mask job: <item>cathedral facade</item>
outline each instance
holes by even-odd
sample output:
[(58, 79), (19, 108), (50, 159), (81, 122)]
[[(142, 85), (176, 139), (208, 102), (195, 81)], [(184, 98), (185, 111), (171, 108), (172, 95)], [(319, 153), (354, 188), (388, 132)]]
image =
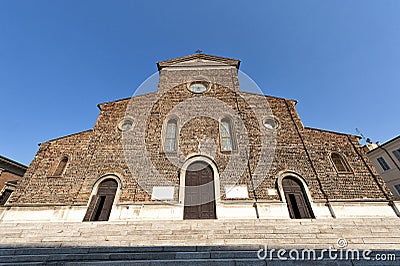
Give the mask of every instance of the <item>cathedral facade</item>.
[(85, 221), (215, 219), (283, 219), (367, 217), (395, 217), (399, 215), (398, 206), (380, 176), (376, 172), (359, 144), (359, 136), (317, 129), (304, 126), (295, 108), (297, 101), (244, 91), (238, 77), (240, 61), (201, 53), (157, 63), (159, 80), (156, 91), (120, 100), (99, 104), (100, 113), (93, 129), (41, 143), (38, 151), (18, 187), (0, 210), (0, 221)]

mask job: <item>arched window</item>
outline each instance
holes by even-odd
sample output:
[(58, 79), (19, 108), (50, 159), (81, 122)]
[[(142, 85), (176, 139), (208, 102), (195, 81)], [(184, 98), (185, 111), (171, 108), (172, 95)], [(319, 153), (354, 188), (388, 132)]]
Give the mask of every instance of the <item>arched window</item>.
[(350, 172), (350, 169), (347, 163), (344, 158), (344, 157), (337, 153), (332, 153), (331, 156), (332, 161), (338, 173), (339, 172)]
[(61, 176), (63, 173), (65, 169), (68, 162), (68, 158), (67, 156), (63, 156), (59, 162), (56, 169), (55, 170), (53, 174), (53, 176)]
[(221, 142), (221, 150), (224, 151), (232, 151), (233, 149), (232, 130), (231, 123), (230, 119), (226, 118), (224, 118), (221, 122), (220, 126)]
[(165, 152), (172, 152), (176, 151), (177, 145), (177, 120), (175, 119), (171, 119), (173, 120), (169, 120), (167, 124), (165, 142)]

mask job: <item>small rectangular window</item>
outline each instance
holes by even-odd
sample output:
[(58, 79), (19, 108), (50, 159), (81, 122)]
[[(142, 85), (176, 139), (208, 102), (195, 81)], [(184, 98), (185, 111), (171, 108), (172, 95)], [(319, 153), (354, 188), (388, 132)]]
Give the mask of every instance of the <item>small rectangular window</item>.
[(385, 161), (383, 157), (379, 157), (378, 159), (377, 157), (377, 160), (380, 165), (384, 171), (389, 170), (390, 168), (386, 161)]
[(394, 184), (394, 187), (396, 190), (399, 196), (400, 194), (400, 184), (396, 184), (395, 186)]
[(398, 150), (394, 150), (393, 153), (398, 160), (400, 161), (400, 149), (396, 149)]

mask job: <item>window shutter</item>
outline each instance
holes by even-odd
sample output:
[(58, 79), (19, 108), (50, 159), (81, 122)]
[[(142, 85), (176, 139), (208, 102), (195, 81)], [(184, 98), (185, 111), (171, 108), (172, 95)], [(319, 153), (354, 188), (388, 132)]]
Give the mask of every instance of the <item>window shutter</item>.
[(4, 205), (7, 201), (13, 191), (9, 189), (5, 189), (1, 196), (0, 197), (0, 206)]
[(400, 149), (396, 149), (398, 150), (394, 150), (393, 153), (398, 160), (400, 161)]

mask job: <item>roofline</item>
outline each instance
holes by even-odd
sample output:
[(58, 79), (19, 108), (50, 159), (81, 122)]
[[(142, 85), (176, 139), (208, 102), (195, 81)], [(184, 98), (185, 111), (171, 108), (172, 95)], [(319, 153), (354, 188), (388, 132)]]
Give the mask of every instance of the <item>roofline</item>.
[(106, 102), (104, 102), (97, 104), (97, 107), (101, 110), (102, 110), (101, 107), (102, 105), (112, 103), (124, 101), (137, 97), (141, 97), (147, 95), (155, 94), (159, 92), (156, 91), (151, 92), (147, 93), (134, 96), (115, 100)]
[[(261, 94), (252, 92), (242, 91), (238, 92), (240, 93), (254, 95), (265, 97), (273, 98), (277, 99), (281, 99), (291, 101), (295, 103), (295, 106), (298, 102), (299, 101), (295, 99), (285, 98), (276, 96)], [(104, 102), (97, 104), (97, 106), (101, 111), (101, 105), (118, 102), (125, 101), (135, 97), (140, 97), (157, 93), (158, 92), (149, 92), (149, 93), (137, 95), (137, 96), (128, 97), (111, 101), (105, 102)]]
[(242, 91), (241, 89), (240, 93), (243, 93), (248, 94), (261, 96), (266, 97), (278, 99), (281, 99), (295, 102), (296, 105), (298, 102), (298, 100), (294, 99), (285, 98), (276, 96), (269, 95), (256, 93), (252, 92)]
[(379, 145), (380, 146), (384, 146), (389, 144), (390, 143), (395, 141), (400, 138), (400, 134), (399, 136), (395, 137), (394, 138), (389, 140), (384, 143)]
[(0, 160), (4, 162), (17, 167), (25, 170), (29, 167), (23, 164), (8, 158), (0, 155)]
[(111, 101), (105, 102), (104, 102), (97, 104), (97, 107), (100, 109), (98, 110), (103, 110), (101, 109), (101, 105), (102, 105), (110, 103), (118, 102), (127, 100), (133, 98), (131, 97), (128, 97), (124, 98)]
[(39, 146), (44, 143), (49, 143), (47, 142), (55, 141), (60, 139), (69, 137), (74, 135), (78, 135), (79, 134), (88, 132), (93, 131), (93, 129), (89, 129), (87, 130), (86, 130), (70, 134), (56, 138), (48, 140), (44, 142), (42, 142), (38, 144)]
[(347, 136), (353, 136), (359, 139), (363, 138), (361, 136), (352, 134), (339, 132), (330, 130), (323, 129), (310, 127), (305, 126), (304, 128), (307, 129), (320, 131), (325, 132), (337, 134)]
[(238, 69), (239, 69), (241, 61), (236, 59), (217, 56), (210, 55), (206, 54), (198, 53), (199, 54), (194, 54), (182, 57), (175, 58), (167, 60), (156, 62), (158, 70), (159, 72), (162, 68), (170, 66), (174, 64), (187, 61), (193, 59), (207, 59), (211, 61), (223, 62), (224, 63), (228, 65), (234, 66)]
[[(317, 128), (310, 127), (304, 126), (305, 129), (315, 130), (325, 132), (331, 133), (348, 136), (352, 136), (356, 137), (360, 139), (362, 138), (361, 136), (352, 134), (339, 132)], [(296, 105), (298, 102), (298, 101), (294, 99), (291, 99), (274, 96), (262, 94), (259, 94), (251, 92), (242, 91), (239, 93), (242, 93), (254, 95), (258, 95), (262, 96), (267, 97), (278, 99), (284, 99), (282, 100), (293, 101)], [(396, 137), (399, 138), (400, 136)]]

